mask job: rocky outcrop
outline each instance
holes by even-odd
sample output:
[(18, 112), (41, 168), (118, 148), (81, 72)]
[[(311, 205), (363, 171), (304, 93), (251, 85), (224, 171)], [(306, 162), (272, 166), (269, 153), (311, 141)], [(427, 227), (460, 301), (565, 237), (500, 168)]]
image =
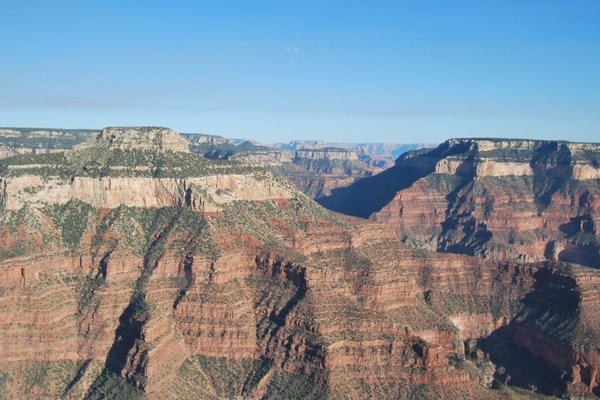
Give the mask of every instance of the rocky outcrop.
[(49, 129), (17, 128), (0, 128), (0, 159), (10, 157), (19, 154), (43, 154), (60, 152), (71, 149), (76, 145), (82, 143), (90, 137), (99, 131), (89, 130)]
[(233, 158), (247, 165), (267, 167), (275, 173), (284, 177), (310, 197), (317, 198), (330, 194), (333, 189), (347, 186), (360, 179), (378, 173), (380, 169), (371, 167), (360, 160), (357, 153), (349, 150), (333, 148), (324, 148), (320, 149), (310, 149), (263, 151), (248, 153), (240, 153)]
[(78, 146), (79, 149), (92, 148), (107, 148), (113, 150), (141, 150), (182, 152), (186, 153), (190, 151), (187, 143), (184, 138), (175, 131), (167, 128), (155, 127), (110, 127), (104, 129), (96, 136), (94, 140), (90, 140)]
[(409, 153), (399, 158), (393, 168), (319, 201), (332, 209), (364, 217), (393, 226), (403, 242), (418, 247), (476, 255), (497, 260), (520, 260), (531, 261), (553, 259), (575, 262), (600, 268), (600, 247), (597, 227), (600, 220), (600, 189), (598, 182), (600, 175), (600, 146), (595, 144), (522, 140), (453, 139), (446, 142), (434, 150)]
[(180, 206), (204, 212), (220, 212), (226, 204), (240, 200), (281, 200), (292, 198), (292, 188), (264, 170), (245, 168), (233, 163), (228, 166), (212, 165), (200, 157), (190, 153), (184, 140), (174, 131), (162, 128), (106, 128), (96, 137), (57, 157), (35, 158), (13, 158), (4, 163), (5, 176), (0, 178), (0, 206), (9, 211), (18, 210), (27, 205), (39, 208), (64, 204), (70, 201), (81, 201), (99, 208)]
[(230, 140), (221, 136), (214, 135), (200, 134), (182, 134), (181, 136), (191, 145), (201, 145), (205, 144), (214, 145), (221, 145), (231, 143)]

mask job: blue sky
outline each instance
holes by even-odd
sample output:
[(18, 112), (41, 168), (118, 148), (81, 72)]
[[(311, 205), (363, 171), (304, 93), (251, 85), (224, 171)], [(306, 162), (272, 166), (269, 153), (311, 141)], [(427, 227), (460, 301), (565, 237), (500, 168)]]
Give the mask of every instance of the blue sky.
[(439, 142), (450, 137), (483, 136), (545, 138), (600, 142), (600, 1), (569, 0), (385, 1), (144, 1), (0, 1), (0, 126), (99, 128), (110, 125), (162, 125), (184, 132), (200, 132), (258, 139), (263, 142), (286, 141), (293, 138), (335, 141)]

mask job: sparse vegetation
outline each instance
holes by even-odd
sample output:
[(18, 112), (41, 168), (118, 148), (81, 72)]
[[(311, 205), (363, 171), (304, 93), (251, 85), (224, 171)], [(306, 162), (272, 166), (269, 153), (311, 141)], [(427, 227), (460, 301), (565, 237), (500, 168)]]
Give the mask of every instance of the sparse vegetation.
[(143, 398), (143, 392), (134, 386), (128, 383), (124, 379), (109, 371), (105, 370), (96, 380), (91, 387), (86, 396), (87, 399), (92, 400), (100, 399), (123, 400), (134, 400)]
[(89, 229), (90, 219), (95, 210), (91, 205), (77, 200), (72, 200), (62, 205), (55, 205), (44, 208), (44, 212), (51, 217), (54, 222), (55, 226), (60, 228), (63, 242), (69, 249), (74, 250), (80, 247), (84, 233)]

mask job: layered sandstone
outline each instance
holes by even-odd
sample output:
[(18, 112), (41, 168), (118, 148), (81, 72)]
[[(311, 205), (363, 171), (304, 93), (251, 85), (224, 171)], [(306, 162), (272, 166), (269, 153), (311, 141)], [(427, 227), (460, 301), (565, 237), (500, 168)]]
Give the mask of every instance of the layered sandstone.
[(187, 143), (184, 138), (175, 131), (167, 128), (155, 127), (111, 127), (103, 129), (93, 140), (89, 140), (78, 148), (89, 148), (106, 147), (110, 149), (133, 150), (169, 151), (186, 153), (190, 151)]
[[(501, 266), (474, 258), (408, 249), (397, 243), (393, 231), (354, 221), (333, 222), (327, 214), (315, 214), (295, 199), (288, 204), (274, 205), (268, 202), (241, 203), (213, 218), (174, 207), (139, 212), (121, 207), (107, 212), (92, 209), (77, 252), (70, 256), (48, 252), (45, 242), (29, 255), (0, 263), (4, 299), (0, 311), (3, 362), (0, 368), (13, 377), (8, 389), (20, 397), (18, 365), (41, 361), (58, 369), (77, 383), (71, 387), (34, 387), (40, 396), (66, 390), (70, 397), (94, 397), (108, 393), (121, 378), (134, 394), (156, 399), (173, 392), (178, 398), (227, 397), (237, 393), (250, 398), (265, 396), (285, 398), (285, 390), (299, 390), (306, 395), (320, 397), (327, 393), (337, 398), (398, 395), (404, 397), (425, 386), (432, 398), (444, 393), (446, 398), (493, 398), (500, 395), (488, 389), (494, 364), (469, 354), (464, 343), (510, 327), (515, 342), (535, 354), (538, 336), (565, 353), (562, 359), (551, 358), (555, 351), (544, 355), (557, 368), (577, 371), (570, 384), (596, 391), (596, 377), (587, 372), (599, 367), (588, 347), (596, 344), (583, 336), (565, 338), (552, 328), (532, 330), (528, 298), (541, 286), (569, 277), (551, 266), (528, 268)], [(569, 282), (585, 300), (572, 311), (594, 314), (598, 298), (594, 288), (600, 274), (577, 272), (577, 279)], [(164, 221), (144, 234), (144, 218)], [(290, 236), (289, 231), (298, 220), (307, 227)], [(320, 246), (304, 246), (316, 234)], [(87, 365), (78, 378), (76, 363)]]
[[(323, 204), (337, 210), (370, 218), (396, 228), (401, 240), (414, 246), (481, 256), (498, 260), (519, 260), (534, 261), (556, 259), (600, 267), (600, 244), (597, 227), (600, 220), (600, 163), (600, 146), (596, 144), (520, 140), (452, 139), (433, 150), (406, 154), (398, 159), (394, 168), (322, 200)], [(352, 209), (353, 204), (361, 204), (360, 209)]]
[(252, 165), (268, 166), (272, 171), (284, 177), (309, 196), (313, 198), (319, 198), (330, 194), (333, 189), (347, 186), (360, 179), (377, 173), (382, 170), (371, 166), (362, 161), (355, 151), (325, 147), (327, 148), (288, 150), (264, 151), (248, 154), (240, 154), (234, 158), (243, 162)]
[(82, 201), (99, 208), (115, 208), (121, 205), (129, 207), (148, 207), (187, 206), (194, 210), (206, 212), (220, 212), (224, 205), (237, 200), (250, 200), (287, 199), (293, 197), (290, 188), (284, 187), (275, 180), (269, 180), (267, 176), (243, 175), (214, 175), (178, 179), (174, 178), (124, 177), (105, 177), (101, 179), (89, 177), (75, 177), (71, 180), (44, 178), (37, 176), (21, 176), (13, 178), (0, 178), (0, 205), (7, 210), (20, 210), (26, 203), (38, 207), (66, 204), (69, 201)]
[[(393, 164), (393, 155), (415, 148), (421, 145), (396, 145), (377, 143), (364, 143), (360, 144), (340, 143), (341, 149), (322, 142), (299, 141), (273, 148), (257, 145), (247, 141), (227, 139), (221, 136), (201, 134), (187, 134), (181, 135), (187, 144), (187, 148), (183, 144), (179, 135), (169, 129), (157, 127), (131, 128), (125, 127), (112, 127), (102, 131), (82, 130), (0, 128), (0, 159), (16, 155), (61, 153), (77, 147), (81, 151), (86, 148), (147, 151), (153, 149), (159, 152), (163, 151), (186, 152), (191, 151), (210, 159), (235, 159), (252, 166), (268, 167), (274, 172), (283, 176), (313, 198), (329, 195), (333, 189), (347, 186), (359, 179), (377, 173)], [(12, 169), (28, 167), (24, 165), (18, 166), (13, 165)], [(90, 137), (95, 137), (95, 140), (87, 141)], [(138, 165), (139, 170), (147, 167)], [(302, 143), (306, 144), (306, 148), (302, 147)]]

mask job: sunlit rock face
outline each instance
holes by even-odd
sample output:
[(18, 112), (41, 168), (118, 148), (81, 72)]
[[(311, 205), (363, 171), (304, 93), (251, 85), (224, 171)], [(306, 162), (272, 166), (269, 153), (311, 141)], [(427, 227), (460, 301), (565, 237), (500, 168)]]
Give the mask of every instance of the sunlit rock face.
[(428, 249), (476, 255), (497, 260), (538, 261), (548, 259), (564, 260), (600, 268), (600, 247), (598, 237), (598, 225), (600, 221), (600, 144), (525, 140), (451, 139), (435, 149), (407, 153), (399, 158), (394, 167), (372, 178), (368, 178), (319, 201), (331, 209), (371, 219), (394, 227), (404, 243)]
[(111, 149), (130, 150), (140, 150), (165, 151), (182, 152), (186, 153), (190, 152), (187, 141), (174, 130), (168, 128), (156, 127), (109, 127), (104, 129), (95, 138), (81, 145), (80, 148), (89, 147), (107, 147)]

